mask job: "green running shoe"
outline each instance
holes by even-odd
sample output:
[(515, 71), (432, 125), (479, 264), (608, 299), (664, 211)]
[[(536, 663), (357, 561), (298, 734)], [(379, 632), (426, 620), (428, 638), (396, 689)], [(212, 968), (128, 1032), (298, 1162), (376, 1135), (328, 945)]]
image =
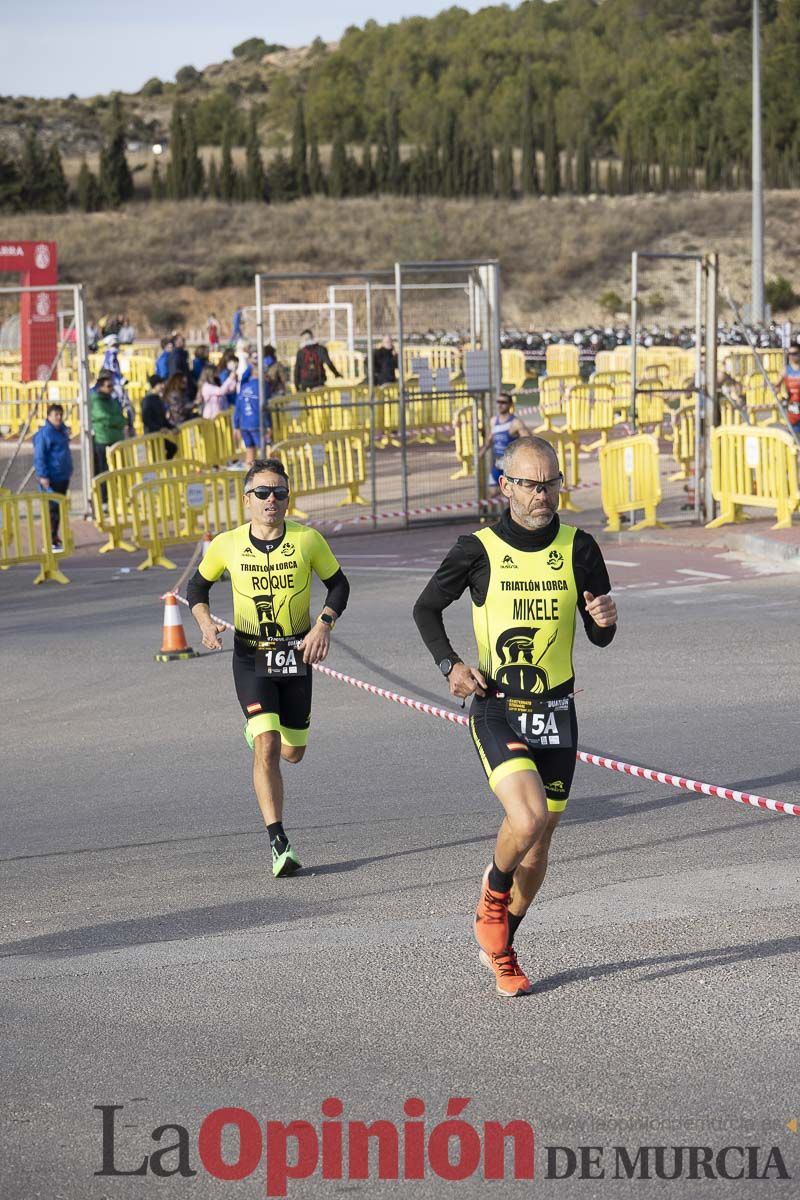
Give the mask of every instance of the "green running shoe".
[(254, 750), (254, 739), (252, 734), (249, 728), (249, 721), (245, 725), (243, 732), (246, 742), (251, 751)]
[(295, 852), (287, 841), (283, 849), (279, 848), (282, 844), (272, 844), (272, 872), (275, 877), (290, 875), (300, 869), (301, 864)]

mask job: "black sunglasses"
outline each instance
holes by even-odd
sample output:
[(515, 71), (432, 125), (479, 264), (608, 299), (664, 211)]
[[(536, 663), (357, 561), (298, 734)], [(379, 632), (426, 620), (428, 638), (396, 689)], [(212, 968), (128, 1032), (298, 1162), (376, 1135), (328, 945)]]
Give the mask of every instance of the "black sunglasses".
[(289, 495), (289, 490), (288, 486), (278, 485), (279, 486), (262, 485), (247, 490), (244, 495), (255, 495), (257, 499), (264, 501), (273, 495), (278, 501), (284, 501), (288, 499)]
[(508, 483), (518, 485), (523, 491), (534, 491), (538, 494), (554, 488), (563, 482), (563, 474), (559, 473), (557, 476), (551, 479), (541, 481), (518, 477), (505, 476)]

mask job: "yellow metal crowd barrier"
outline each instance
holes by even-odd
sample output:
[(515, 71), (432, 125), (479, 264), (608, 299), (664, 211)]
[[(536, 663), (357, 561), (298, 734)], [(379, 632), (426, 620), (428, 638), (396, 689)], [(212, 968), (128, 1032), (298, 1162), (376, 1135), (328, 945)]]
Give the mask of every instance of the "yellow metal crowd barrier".
[(449, 477), (453, 480), (469, 477), (475, 473), (475, 427), (477, 415), (478, 436), (481, 447), (484, 439), (483, 414), (481, 407), (473, 404), (469, 404), (460, 407), (453, 415), (453, 421), (455, 452), (460, 464), (459, 468)]
[(600, 433), (599, 438), (595, 442), (581, 446), (584, 451), (589, 452), (607, 443), (609, 431), (617, 424), (618, 418), (613, 389), (604, 385), (577, 384), (570, 387), (567, 393), (565, 405), (566, 429), (577, 438), (581, 433)]
[(661, 526), (656, 517), (657, 506), (661, 499), (661, 489), (659, 475), (659, 452), (657, 440), (648, 434), (637, 434), (632, 437), (609, 443), (599, 449), (602, 506), (607, 517), (606, 531), (618, 532), (621, 528), (621, 514), (638, 510), (644, 510), (644, 519), (627, 527), (629, 531)]
[(60, 535), (65, 556), (74, 552), (74, 544), (69, 519), (69, 500), (57, 493), (27, 492), (13, 494), (3, 491), (0, 495), (0, 570), (23, 564), (38, 564), (39, 573), (34, 580), (35, 585), (50, 580), (65, 584), (69, 582), (67, 576), (61, 571), (57, 557), (52, 549), (49, 515), (49, 503), (57, 504), (60, 510)]
[(578, 347), (574, 345), (563, 344), (551, 344), (546, 347), (545, 363), (547, 375), (567, 375), (580, 376), (580, 356)]
[(110, 447), (107, 452), (108, 468), (112, 471), (147, 464), (159, 463), (167, 460), (166, 442), (176, 443), (177, 435), (169, 438), (163, 433), (154, 433), (123, 440)]
[[(359, 487), (365, 483), (366, 473), (363, 438), (357, 433), (330, 433), (320, 436), (288, 439), (273, 446), (273, 454), (283, 462), (291, 482), (291, 497), (313, 495), (346, 489), (348, 494), (337, 506), (368, 503), (360, 494)], [(290, 514), (301, 518), (306, 516), (290, 502)]]
[(92, 503), (94, 523), (99, 530), (108, 537), (109, 541), (98, 550), (102, 554), (117, 549), (134, 552), (132, 523), (131, 492), (133, 487), (143, 482), (186, 475), (205, 469), (203, 464), (178, 458), (172, 460), (128, 467), (102, 473), (94, 477), (92, 485)]
[(131, 501), (133, 540), (137, 548), (146, 551), (146, 558), (136, 569), (144, 570), (157, 565), (171, 570), (176, 565), (166, 557), (165, 550), (170, 545), (196, 542), (206, 533), (215, 534), (244, 523), (247, 518), (244, 507), (241, 471), (218, 471), (213, 473), (201, 472), (181, 476), (144, 481), (134, 486), (130, 492)]
[(670, 477), (671, 481), (683, 480), (689, 478), (695, 468), (696, 446), (696, 407), (693, 402), (682, 406), (672, 414), (672, 456), (679, 469)]
[(342, 377), (342, 382), (356, 384), (364, 381), (366, 374), (365, 355), (360, 352), (345, 350), (333, 350), (330, 355), (331, 360)]
[(523, 351), (516, 349), (501, 349), (501, 375), (503, 389), (515, 392), (521, 391), (528, 377), (526, 360)]
[(719, 360), (721, 368), (739, 380), (743, 381), (747, 375), (755, 374), (762, 375), (756, 359), (761, 361), (771, 382), (777, 384), (784, 373), (785, 367), (783, 349), (762, 349), (755, 353), (751, 350), (737, 349), (731, 351), (719, 350)]
[(544, 422), (538, 428), (542, 430), (552, 430), (554, 418), (566, 416), (566, 399), (569, 389), (581, 385), (581, 377), (577, 374), (567, 374), (563, 375), (549, 374), (539, 380), (539, 413)]
[(452, 377), (462, 373), (462, 351), (457, 347), (418, 345), (406, 345), (403, 352), (404, 373), (407, 378), (416, 374), (413, 364), (414, 359), (425, 359), (431, 370), (446, 369)]
[(760, 372), (746, 375), (742, 381), (745, 402), (749, 420), (756, 424), (762, 425), (781, 424), (781, 417), (780, 408), (773, 391)]
[(793, 514), (800, 506), (800, 492), (798, 488), (798, 445), (788, 431), (743, 425), (718, 427), (712, 431), (712, 494), (721, 507), (720, 515), (707, 524), (711, 528), (748, 519), (741, 512), (742, 505), (775, 509), (777, 520), (773, 528), (791, 528)]

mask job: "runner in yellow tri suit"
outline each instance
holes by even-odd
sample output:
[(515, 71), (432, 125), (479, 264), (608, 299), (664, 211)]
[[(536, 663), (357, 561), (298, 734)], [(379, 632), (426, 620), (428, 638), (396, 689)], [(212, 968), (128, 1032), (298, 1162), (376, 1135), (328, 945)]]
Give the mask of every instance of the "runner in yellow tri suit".
[[(280, 762), (298, 763), (304, 755), (309, 733), (312, 689), (312, 665), (327, 657), (332, 627), (347, 605), (350, 586), (327, 542), (318, 531), (286, 519), (289, 497), (288, 477), (280, 460), (256, 460), (244, 476), (244, 503), (252, 515), (249, 523), (216, 536), (210, 544), (188, 588), (188, 600), (201, 631), (203, 646), (220, 649), (223, 626), (212, 621), (209, 609), (210, 586), (226, 571), (230, 574), (234, 606), (233, 672), (237, 695), (247, 722), (244, 734), (254, 750), (253, 785), (270, 838), (275, 876), (292, 873), (301, 866), (282, 825), (284, 793)], [(325, 604), (313, 625), (309, 614), (312, 573), (320, 577), (328, 590)]]
[[(472, 698), (470, 724), (473, 741), (491, 787), (505, 810), (491, 865), (485, 873), (474, 927), (483, 963), (494, 970), (498, 992), (508, 997), (527, 993), (532, 986), (516, 960), (513, 936), (545, 878), (550, 840), (567, 803), (576, 760), (577, 724), (572, 696), (574, 681), (572, 652), (577, 615), (581, 616), (589, 641), (606, 647), (615, 634), (617, 614), (602, 553), (589, 533), (561, 523), (557, 514), (561, 476), (557, 455), (545, 439), (528, 436), (513, 440), (503, 454), (500, 490), (511, 506), (494, 526), (460, 538), (419, 597), (413, 614), (422, 637), (449, 684), (451, 695)], [(441, 612), (470, 588), (474, 631), (478, 650), (478, 668), (467, 666), (455, 652), (446, 634)]]

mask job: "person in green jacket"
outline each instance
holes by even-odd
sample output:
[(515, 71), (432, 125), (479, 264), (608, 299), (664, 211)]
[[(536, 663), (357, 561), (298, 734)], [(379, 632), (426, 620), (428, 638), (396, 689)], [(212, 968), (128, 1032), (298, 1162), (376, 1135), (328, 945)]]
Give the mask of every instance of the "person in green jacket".
[[(113, 394), (114, 379), (110, 373), (101, 371), (89, 398), (93, 444), (94, 474), (98, 475), (108, 470), (107, 454), (108, 448), (124, 438), (126, 425), (125, 418), (120, 405)], [(102, 492), (102, 501), (104, 505), (107, 501), (107, 489), (103, 485)]]

